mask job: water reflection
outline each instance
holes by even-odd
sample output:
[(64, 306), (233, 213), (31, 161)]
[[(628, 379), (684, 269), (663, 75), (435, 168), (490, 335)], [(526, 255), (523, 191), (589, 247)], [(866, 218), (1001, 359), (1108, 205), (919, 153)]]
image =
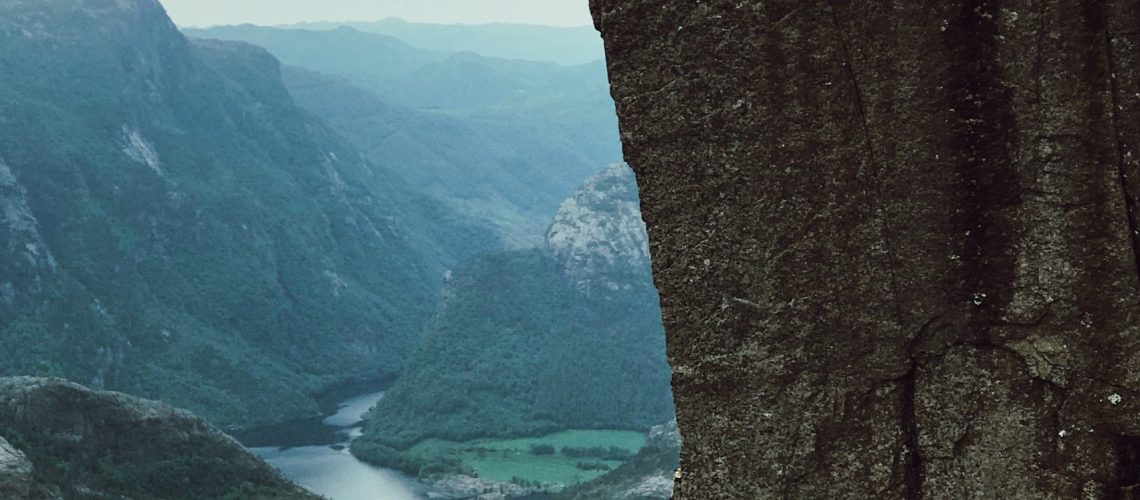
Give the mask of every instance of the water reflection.
[[(348, 442), (361, 434), (359, 426), (368, 410), (383, 396), (382, 391), (359, 396), (343, 401), (336, 412), (320, 421), (310, 420), (308, 424), (294, 424), (284, 427), (275, 427), (272, 432), (262, 432), (257, 444), (274, 444), (278, 446), (258, 446), (249, 450), (278, 469), (290, 479), (313, 492), (333, 500), (416, 500), (428, 497), (425, 488), (413, 478), (392, 470), (377, 468), (359, 461), (347, 449)], [(283, 448), (296, 439), (296, 433), (321, 435), (330, 431), (340, 437), (340, 444)], [(315, 429), (293, 429), (299, 425), (319, 428)], [(275, 435), (286, 429), (288, 435)]]

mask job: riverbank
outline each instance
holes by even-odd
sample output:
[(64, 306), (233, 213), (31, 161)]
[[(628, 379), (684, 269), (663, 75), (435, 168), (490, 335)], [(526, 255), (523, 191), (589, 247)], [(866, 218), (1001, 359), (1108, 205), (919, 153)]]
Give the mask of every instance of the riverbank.
[[(308, 446), (327, 446), (340, 444), (345, 441), (338, 427), (348, 427), (362, 424), (362, 422), (355, 422), (338, 426), (334, 425), (325, 425), (324, 420), (336, 414), (352, 415), (343, 411), (348, 401), (386, 391), (394, 381), (393, 377), (380, 380), (356, 381), (344, 382), (328, 388), (315, 396), (321, 415), (261, 425), (240, 429), (231, 429), (229, 433), (248, 448), (273, 447), (290, 448)], [(362, 415), (371, 407), (361, 410)]]
[(384, 500), (507, 498), (545, 498), (568, 488), (587, 483), (623, 466), (645, 448), (647, 436), (639, 432), (612, 430), (571, 430), (535, 437), (508, 439), (479, 439), (461, 442), (433, 439), (424, 440), (399, 454), (403, 463), (448, 464), (452, 467), (433, 471), (423, 467), (402, 471), (388, 464), (371, 465), (350, 454), (349, 446), (361, 433), (367, 412), (385, 395), (382, 390), (353, 395), (327, 404), (325, 414), (321, 416), (251, 429), (239, 435), (239, 439), (254, 453), (301, 486), (333, 500)]

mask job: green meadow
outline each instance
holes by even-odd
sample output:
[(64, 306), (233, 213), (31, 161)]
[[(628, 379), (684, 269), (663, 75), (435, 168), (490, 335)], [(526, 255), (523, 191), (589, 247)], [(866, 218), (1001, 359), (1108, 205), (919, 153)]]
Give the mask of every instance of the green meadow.
[[(605, 474), (609, 470), (583, 470), (578, 463), (603, 464), (611, 470), (621, 465), (624, 461), (569, 457), (563, 453), (563, 448), (607, 448), (616, 447), (635, 455), (646, 443), (646, 436), (638, 432), (609, 430), (570, 430), (540, 437), (511, 439), (482, 439), (460, 442), (437, 439), (427, 439), (415, 445), (407, 451), (406, 455), (429, 461), (448, 458), (459, 459), (463, 465), (476, 471), (481, 478), (507, 482), (523, 480), (531, 484), (553, 485), (552, 491), (557, 491), (563, 487), (591, 480)], [(543, 445), (554, 448), (554, 453), (536, 455), (532, 450)]]

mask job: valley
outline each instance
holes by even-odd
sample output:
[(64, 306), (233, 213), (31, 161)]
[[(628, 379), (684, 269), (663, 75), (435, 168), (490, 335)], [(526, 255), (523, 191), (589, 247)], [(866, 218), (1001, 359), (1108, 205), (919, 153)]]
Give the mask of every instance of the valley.
[[(651, 430), (674, 419), (658, 295), (650, 274), (648, 240), (638, 206), (636, 177), (622, 162), (616, 117), (597, 38), (592, 30), (490, 25), (465, 28), (390, 22), (367, 26), (238, 26), (180, 30), (156, 0), (20, 0), (0, 5), (0, 185), (0, 375), (56, 378), (182, 407), (237, 437), (256, 455), (311, 491), (338, 500), (368, 498), (381, 490), (389, 498), (557, 495), (630, 468), (652, 440)], [(534, 41), (527, 54), (507, 51), (501, 40), (522, 37)], [(12, 429), (0, 427), (0, 438), (15, 439)], [(575, 37), (572, 45), (553, 43), (561, 36)], [(659, 466), (643, 474), (666, 478)]]
[[(373, 392), (356, 396), (337, 403), (335, 412), (326, 416), (249, 430), (239, 435), (252, 452), (301, 486), (319, 495), (338, 500), (438, 498), (462, 498), (491, 491), (504, 494), (552, 496), (568, 487), (590, 482), (627, 463), (646, 447), (647, 437), (641, 432), (609, 430), (570, 430), (528, 438), (476, 439), (462, 442), (431, 438), (418, 442), (404, 453), (408, 462), (418, 464), (418, 469), (395, 470), (371, 465), (353, 456), (348, 449), (352, 441), (360, 437), (366, 415), (384, 396), (384, 392)], [(450, 468), (432, 468), (432, 464), (451, 464)]]

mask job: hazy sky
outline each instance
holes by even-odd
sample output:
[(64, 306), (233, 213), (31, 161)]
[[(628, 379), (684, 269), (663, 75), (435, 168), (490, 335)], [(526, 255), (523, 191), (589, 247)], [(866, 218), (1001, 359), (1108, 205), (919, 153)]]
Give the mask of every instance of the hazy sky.
[(475, 24), (493, 22), (500, 22), (570, 26), (590, 25), (588, 0), (160, 0), (175, 23), (181, 26), (203, 26), (248, 23), (266, 25), (287, 24), (306, 21), (378, 20), (387, 17), (400, 17), (410, 21)]

